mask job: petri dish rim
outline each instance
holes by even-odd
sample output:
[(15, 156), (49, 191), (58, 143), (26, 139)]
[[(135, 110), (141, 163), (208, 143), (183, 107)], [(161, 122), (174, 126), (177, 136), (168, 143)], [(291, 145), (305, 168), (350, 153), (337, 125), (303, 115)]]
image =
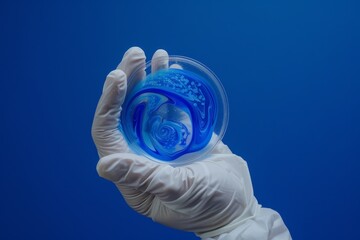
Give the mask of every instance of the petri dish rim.
[[(169, 68), (173, 64), (177, 64), (188, 70), (189, 67), (194, 70), (189, 70), (201, 75), (204, 79), (208, 80), (208, 82), (216, 92), (215, 96), (221, 99), (216, 99), (220, 109), (222, 109), (220, 119), (218, 115), (217, 121), (221, 121), (221, 129), (214, 129), (219, 133), (214, 133), (207, 146), (201, 150), (191, 153), (187, 153), (176, 159), (171, 161), (165, 161), (152, 157), (139, 147), (129, 146), (135, 153), (142, 154), (150, 160), (160, 163), (168, 164), (174, 166), (179, 166), (188, 164), (202, 159), (208, 153), (215, 148), (215, 147), (223, 138), (227, 129), (229, 118), (229, 108), (227, 95), (224, 87), (220, 80), (215, 73), (201, 62), (186, 56), (176, 55), (170, 55), (167, 57), (157, 57), (150, 60), (134, 69), (128, 78), (127, 86), (128, 84), (127, 96), (135, 85), (135, 84), (144, 79), (151, 73), (151, 67), (153, 62), (168, 60), (169, 64)], [(143, 79), (137, 79), (140, 71), (144, 71), (145, 75)], [(123, 133), (126, 141), (129, 143), (127, 136)]]

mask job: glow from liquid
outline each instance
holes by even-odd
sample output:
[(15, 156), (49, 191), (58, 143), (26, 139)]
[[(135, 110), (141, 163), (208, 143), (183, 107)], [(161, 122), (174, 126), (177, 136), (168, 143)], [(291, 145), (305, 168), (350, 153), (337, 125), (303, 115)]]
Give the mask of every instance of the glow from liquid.
[(204, 148), (209, 142), (212, 136), (217, 115), (217, 111), (216, 98), (213, 90), (204, 78), (189, 71), (178, 69), (165, 69), (149, 75), (143, 80), (136, 84), (127, 97), (123, 106), (121, 117), (121, 129), (131, 149), (139, 153), (142, 151), (156, 159), (167, 161), (171, 161), (187, 153), (195, 152)]

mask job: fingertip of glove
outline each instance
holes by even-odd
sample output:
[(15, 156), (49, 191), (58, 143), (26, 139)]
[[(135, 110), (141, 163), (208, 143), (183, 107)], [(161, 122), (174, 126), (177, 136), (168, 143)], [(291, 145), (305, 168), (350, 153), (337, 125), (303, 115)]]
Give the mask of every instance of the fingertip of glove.
[(129, 55), (145, 55), (144, 51), (139, 47), (137, 46), (132, 46), (134, 47), (130, 47), (125, 53), (124, 56)]
[(96, 169), (100, 177), (104, 178), (111, 181), (116, 181), (116, 176), (114, 175), (116, 167), (116, 162), (117, 158), (113, 157), (112, 155), (108, 155), (108, 156), (103, 157), (99, 160), (97, 164)]
[(121, 80), (126, 79), (126, 74), (124, 73), (125, 72), (119, 69), (116, 69), (112, 71), (108, 74), (107, 78), (109, 79), (116, 80)]
[(153, 55), (151, 62), (151, 66), (152, 72), (155, 72), (161, 69), (165, 69), (168, 68), (169, 60), (169, 56), (167, 52), (163, 49), (158, 49)]
[(105, 176), (104, 172), (105, 174), (106, 162), (105, 163), (104, 158), (100, 158), (100, 159), (97, 164), (96, 167), (96, 171), (97, 169), (98, 174), (100, 177), (104, 177), (105, 179), (104, 174)]
[(139, 47), (135, 46), (128, 49), (123, 56), (122, 60), (123, 61), (119, 64), (118, 69), (122, 69), (126, 74), (131, 74), (129, 73), (133, 70), (131, 66), (138, 66), (142, 64), (145, 64), (145, 58), (146, 60), (145, 52)]
[(146, 57), (144, 51), (139, 47), (134, 46), (128, 49), (123, 56), (122, 60), (118, 66), (117, 65), (117, 69), (119, 69), (123, 70), (128, 77), (132, 74), (134, 70), (141, 66), (145, 67), (145, 63)]
[(161, 57), (165, 57), (169, 55), (168, 54), (166, 50), (163, 49), (160, 49), (156, 50), (157, 51), (153, 54), (153, 58)]
[(104, 85), (103, 92), (108, 89), (114, 87), (112, 86), (116, 86), (120, 89), (125, 89), (127, 85), (127, 83), (126, 79), (127, 79), (126, 75), (122, 70), (118, 69), (111, 71), (108, 75), (106, 79), (106, 81)]

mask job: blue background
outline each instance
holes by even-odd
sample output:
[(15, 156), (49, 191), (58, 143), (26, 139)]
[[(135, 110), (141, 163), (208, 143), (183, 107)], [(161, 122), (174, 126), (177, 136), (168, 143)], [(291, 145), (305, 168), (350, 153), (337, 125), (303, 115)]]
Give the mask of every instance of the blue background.
[(33, 1), (2, 0), (0, 10), (0, 75), (1, 83), (0, 106), (1, 112), (0, 127), (1, 155), (0, 190), (0, 239), (197, 239), (193, 234), (170, 229), (155, 223), (131, 210), (112, 184), (98, 177), (95, 168), (98, 158), (90, 133), (92, 119), (105, 77), (117, 65), (126, 49), (134, 45), (142, 46), (149, 58), (157, 48), (165, 48), (169, 53), (195, 58), (208, 66), (222, 79), (230, 101), (230, 123), (224, 140), (232, 150), (248, 161), (256, 196), (261, 204), (279, 211), (295, 239), (354, 239), (358, 238), (360, 176), (359, 172), (360, 148), (360, 1), (324, 1), (316, 0), (288, 1), (284, 0), (200, 1)]

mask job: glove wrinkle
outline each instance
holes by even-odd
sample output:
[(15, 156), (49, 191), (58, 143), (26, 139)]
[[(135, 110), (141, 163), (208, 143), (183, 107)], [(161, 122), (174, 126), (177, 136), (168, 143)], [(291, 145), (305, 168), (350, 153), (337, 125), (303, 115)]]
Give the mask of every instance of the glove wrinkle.
[(135, 189), (129, 188), (126, 186), (118, 184), (116, 184), (117, 187), (123, 196), (128, 205), (136, 211), (146, 216), (149, 216), (152, 205), (155, 200), (154, 201), (155, 196), (151, 194), (139, 191)]
[[(234, 219), (230, 222), (211, 231), (199, 233), (196, 233), (196, 235), (203, 239), (204, 238), (206, 238), (215, 237), (225, 233), (230, 232), (238, 227), (238, 226), (243, 225), (243, 223), (255, 217), (260, 207), (255, 197), (253, 197), (253, 201), (243, 210), (242, 209), (242, 214)], [(222, 216), (225, 214), (220, 214), (218, 215)]]
[(194, 181), (194, 176), (192, 172), (188, 169), (182, 167), (176, 168), (169, 166), (164, 166), (159, 169), (156, 173), (151, 179), (146, 190), (144, 191), (150, 192), (156, 195), (161, 201), (166, 202), (170, 202), (175, 200), (179, 198), (190, 188)]

